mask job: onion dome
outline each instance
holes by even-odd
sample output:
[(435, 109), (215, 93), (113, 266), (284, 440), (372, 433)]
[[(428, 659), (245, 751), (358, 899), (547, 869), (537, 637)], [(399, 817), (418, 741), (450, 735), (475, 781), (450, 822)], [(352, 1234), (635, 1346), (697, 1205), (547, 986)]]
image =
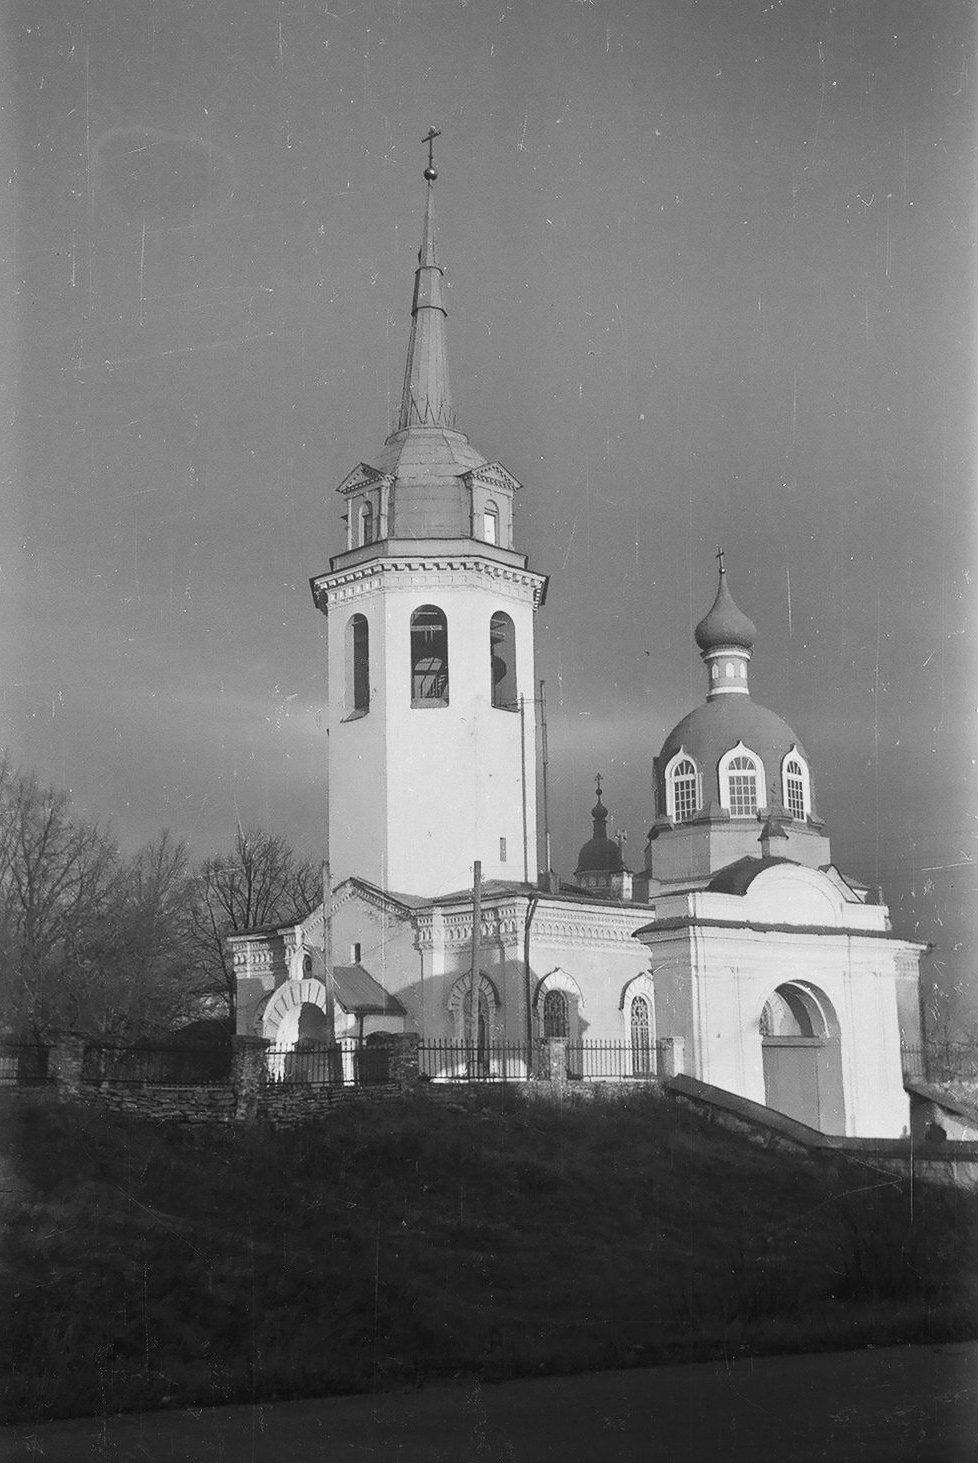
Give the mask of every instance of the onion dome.
[[(728, 588), (721, 549), (719, 583), (714, 603), (694, 631), (708, 675), (707, 700), (681, 720), (667, 736), (655, 764), (657, 816), (684, 823), (713, 809), (732, 809), (735, 817), (743, 817), (749, 805), (758, 813), (783, 812), (796, 823), (816, 818), (811, 763), (794, 730), (780, 716), (755, 702), (750, 695), (746, 674), (757, 629), (735, 604)], [(765, 827), (766, 840), (779, 837), (779, 829)]]
[(593, 836), (580, 850), (575, 876), (586, 874), (610, 874), (622, 872), (625, 868), (622, 858), (620, 843), (607, 836), (608, 811), (603, 805), (599, 778), (596, 803), (591, 812), (593, 823)]
[(756, 628), (752, 621), (737, 607), (728, 588), (726, 574), (721, 561), (718, 590), (713, 605), (707, 614), (697, 625), (694, 632), (696, 642), (702, 652), (708, 652), (724, 647), (736, 646), (751, 651), (756, 635)]

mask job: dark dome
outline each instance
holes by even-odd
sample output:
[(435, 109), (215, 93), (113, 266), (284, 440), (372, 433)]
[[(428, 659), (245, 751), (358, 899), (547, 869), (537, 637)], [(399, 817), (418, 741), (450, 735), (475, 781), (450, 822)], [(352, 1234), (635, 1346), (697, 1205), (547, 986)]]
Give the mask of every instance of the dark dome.
[(576, 873), (589, 872), (621, 872), (625, 867), (622, 861), (620, 847), (616, 841), (607, 837), (594, 836), (580, 849)]
[(662, 747), (656, 770), (658, 807), (664, 808), (664, 770), (670, 759), (682, 748), (694, 759), (703, 778), (703, 797), (706, 804), (719, 800), (717, 770), (721, 758), (741, 741), (759, 756), (763, 764), (766, 785), (761, 800), (762, 805), (770, 805), (772, 782), (777, 790), (776, 803), (781, 803), (781, 764), (786, 754), (795, 747), (809, 767), (812, 813), (815, 809), (814, 775), (807, 753), (793, 730), (782, 718), (745, 695), (720, 695), (692, 711), (670, 732)]
[(756, 636), (756, 628), (752, 621), (737, 607), (727, 587), (726, 574), (721, 573), (716, 597), (713, 606), (695, 628), (695, 640), (701, 650), (705, 651), (722, 646), (739, 646), (750, 651)]

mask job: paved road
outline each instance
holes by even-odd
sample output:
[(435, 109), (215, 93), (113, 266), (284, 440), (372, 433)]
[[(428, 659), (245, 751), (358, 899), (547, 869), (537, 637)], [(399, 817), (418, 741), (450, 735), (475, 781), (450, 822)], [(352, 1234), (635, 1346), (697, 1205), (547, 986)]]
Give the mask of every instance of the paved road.
[(311, 1463), (538, 1463), (788, 1463), (973, 1463), (978, 1459), (978, 1343), (740, 1361), (727, 1366), (712, 1363), (502, 1383), (435, 1386), (406, 1393), (69, 1421), (37, 1428), (0, 1429), (0, 1459), (10, 1463)]

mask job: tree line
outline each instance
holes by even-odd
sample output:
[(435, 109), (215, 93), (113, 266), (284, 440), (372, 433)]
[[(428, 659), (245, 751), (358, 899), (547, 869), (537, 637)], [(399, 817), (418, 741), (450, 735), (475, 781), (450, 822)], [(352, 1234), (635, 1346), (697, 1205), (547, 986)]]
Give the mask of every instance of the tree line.
[(168, 1033), (196, 1019), (233, 1016), (236, 982), (224, 940), (235, 931), (301, 920), (321, 901), (320, 869), (299, 854), (285, 837), (254, 827), (239, 830), (226, 852), (193, 863), (186, 844), (165, 830), (131, 856), (123, 853), (109, 828), (76, 813), (68, 791), (41, 783), (36, 774), (16, 769), (5, 756), (0, 762), (0, 986), (3, 996), (0, 1033), (47, 1042), (73, 1032), (126, 1042)]

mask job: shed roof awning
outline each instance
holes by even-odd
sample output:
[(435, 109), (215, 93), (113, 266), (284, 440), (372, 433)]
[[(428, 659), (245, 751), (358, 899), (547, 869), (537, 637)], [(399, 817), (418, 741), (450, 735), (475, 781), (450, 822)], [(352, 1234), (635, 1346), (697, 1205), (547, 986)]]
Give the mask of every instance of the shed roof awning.
[(336, 1001), (347, 1013), (358, 1016), (367, 1015), (390, 1015), (402, 1016), (407, 1013), (401, 1003), (392, 995), (360, 964), (348, 966), (334, 966), (334, 981)]

